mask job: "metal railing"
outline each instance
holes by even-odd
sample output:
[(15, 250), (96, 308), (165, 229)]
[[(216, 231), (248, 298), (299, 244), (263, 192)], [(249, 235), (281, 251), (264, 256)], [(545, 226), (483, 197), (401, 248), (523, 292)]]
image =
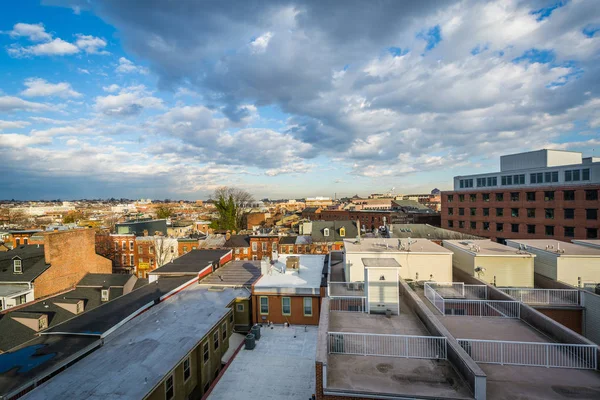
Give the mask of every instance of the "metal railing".
[(487, 285), (464, 285), (464, 297), (468, 299), (487, 299)]
[(372, 356), (378, 356), (408, 358), (435, 359), (447, 359), (447, 343), (445, 337), (395, 335), (360, 333), (332, 332), (328, 332), (328, 352), (331, 354), (342, 354)]
[(443, 314), (449, 316), (468, 316), (491, 317), (513, 318), (520, 319), (520, 303), (516, 301), (475, 300), (463, 300), (443, 299)]
[(364, 296), (364, 282), (328, 282), (328, 295), (336, 297), (337, 296), (342, 296), (346, 297), (355, 296)]
[(578, 305), (579, 303), (578, 289), (546, 289), (524, 288), (500, 288), (498, 289), (517, 300), (524, 303), (529, 304), (560, 305)]
[(457, 339), (461, 346), (475, 362), (482, 363), (509, 365), (534, 366), (553, 368), (597, 369), (597, 355), (598, 347), (594, 345), (562, 344), (554, 343), (520, 342), (466, 339)]
[(465, 284), (462, 282), (426, 282), (425, 285), (427, 285), (439, 293), (443, 297), (464, 297), (465, 293), (465, 288), (464, 290)]
[(366, 312), (366, 297), (347, 297), (338, 296), (334, 297), (329, 297), (329, 307), (330, 311), (349, 312)]
[(431, 287), (429, 283), (425, 283), (424, 287), (425, 293), (425, 297), (443, 314), (445, 314), (444, 299), (436, 290)]

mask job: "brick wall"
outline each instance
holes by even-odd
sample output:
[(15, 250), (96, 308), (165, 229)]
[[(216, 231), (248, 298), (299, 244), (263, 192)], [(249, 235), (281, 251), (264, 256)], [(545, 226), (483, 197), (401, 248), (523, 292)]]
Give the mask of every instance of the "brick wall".
[(45, 235), (44, 249), (46, 262), (52, 266), (34, 281), (34, 293), (36, 298), (49, 296), (63, 291), (73, 287), (88, 273), (112, 273), (112, 264), (110, 260), (95, 253), (95, 232), (91, 229), (78, 229), (67, 231), (49, 233)]
[[(273, 244), (275, 244), (274, 250), (278, 250), (279, 237), (275, 236), (250, 236), (250, 247), (251, 259), (254, 259), (255, 255), (257, 260), (261, 260), (265, 257), (272, 257)], [(266, 243), (266, 249), (267, 250), (263, 251), (263, 243)], [(256, 245), (252, 244), (256, 242)], [(256, 250), (253, 249), (256, 248)]]

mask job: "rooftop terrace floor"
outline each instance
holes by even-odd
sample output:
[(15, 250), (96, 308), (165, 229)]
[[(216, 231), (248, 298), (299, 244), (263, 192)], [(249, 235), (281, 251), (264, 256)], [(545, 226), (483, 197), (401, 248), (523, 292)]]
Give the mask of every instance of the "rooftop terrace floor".
[(226, 400), (253, 399), (276, 400), (307, 400), (315, 393), (315, 363), (318, 326), (312, 326), (294, 326), (286, 328), (281, 326), (274, 326), (273, 329), (264, 327), (261, 330), (261, 339), (256, 342), (255, 350), (246, 350), (242, 348), (221, 378), (209, 396), (209, 400)]

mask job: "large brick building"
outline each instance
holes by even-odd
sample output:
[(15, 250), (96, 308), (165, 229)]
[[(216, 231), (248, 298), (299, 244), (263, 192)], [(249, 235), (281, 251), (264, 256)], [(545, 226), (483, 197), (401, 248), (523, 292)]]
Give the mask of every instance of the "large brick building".
[(454, 191), (442, 192), (442, 227), (479, 236), (486, 237), (502, 242), (506, 239), (519, 238), (541, 239), (546, 238), (569, 241), (573, 239), (598, 239), (600, 224), (598, 216), (600, 180), (600, 158), (582, 158), (581, 153), (550, 150), (539, 151), (501, 156), (501, 172), (454, 177)]

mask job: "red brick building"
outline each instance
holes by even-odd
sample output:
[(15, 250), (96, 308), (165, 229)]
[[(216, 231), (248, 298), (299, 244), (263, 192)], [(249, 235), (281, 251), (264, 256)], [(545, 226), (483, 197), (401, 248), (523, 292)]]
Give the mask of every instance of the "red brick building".
[(275, 235), (251, 235), (250, 238), (250, 247), (251, 251), (250, 255), (252, 260), (261, 260), (265, 257), (272, 258), (273, 252), (278, 250), (279, 236)]

